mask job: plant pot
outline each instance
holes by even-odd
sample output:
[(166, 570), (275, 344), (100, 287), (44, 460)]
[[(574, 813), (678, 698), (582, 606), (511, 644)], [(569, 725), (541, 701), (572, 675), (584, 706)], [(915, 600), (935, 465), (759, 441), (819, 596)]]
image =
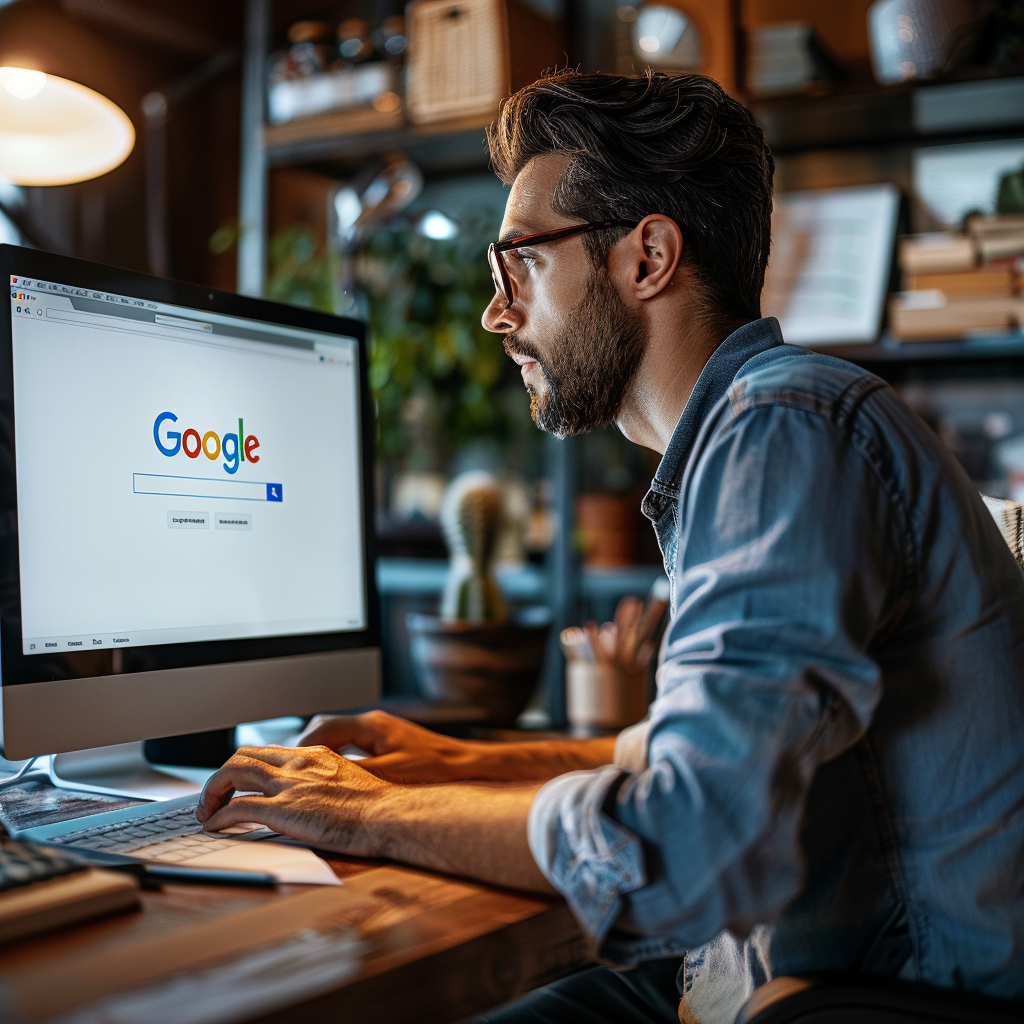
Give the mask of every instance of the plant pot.
[(597, 567), (620, 567), (636, 564), (638, 560), (640, 525), (639, 503), (634, 496), (596, 492), (577, 495), (576, 503), (576, 519), (582, 545), (585, 564)]
[(545, 608), (529, 609), (516, 622), (476, 624), (411, 613), (406, 618), (413, 661), (424, 696), (439, 701), (483, 708), (487, 714), (487, 725), (512, 726), (533, 695), (542, 666), (550, 624), (550, 615)]

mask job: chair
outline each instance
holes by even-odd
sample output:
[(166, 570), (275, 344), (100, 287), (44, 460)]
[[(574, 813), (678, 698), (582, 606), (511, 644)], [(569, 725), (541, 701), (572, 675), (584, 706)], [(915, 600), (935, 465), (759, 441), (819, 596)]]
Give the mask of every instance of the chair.
[(742, 1007), (734, 1024), (1020, 1024), (1024, 1019), (1024, 1005), (923, 985), (857, 976), (784, 977), (775, 979), (757, 989)]

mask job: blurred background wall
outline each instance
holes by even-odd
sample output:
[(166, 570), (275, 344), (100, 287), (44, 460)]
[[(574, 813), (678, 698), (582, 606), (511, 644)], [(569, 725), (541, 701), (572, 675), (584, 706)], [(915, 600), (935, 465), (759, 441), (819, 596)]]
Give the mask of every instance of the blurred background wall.
[[(395, 694), (417, 690), (402, 641), (406, 611), (436, 606), (446, 552), (437, 517), (445, 482), (463, 469), (486, 468), (505, 492), (506, 524), (500, 547), (501, 577), (513, 604), (548, 603), (559, 625), (609, 615), (622, 594), (645, 592), (661, 570), (657, 547), (637, 508), (658, 459), (608, 430), (574, 442), (554, 442), (533, 428), (519, 375), (478, 319), (493, 289), (483, 255), (498, 229), (506, 192), (489, 170), (483, 133), (504, 94), (551, 68), (709, 74), (755, 110), (777, 162), (775, 250), (764, 310), (780, 316), (789, 339), (858, 360), (902, 389), (987, 493), (1024, 497), (1024, 304), (1020, 291), (1024, 237), (1024, 0), (858, 0), (825, 6), (808, 0), (420, 0), (407, 6), (398, 0), (0, 0), (0, 64), (38, 69), (83, 83), (118, 103), (135, 124), (139, 145), (122, 165), (103, 177), (73, 186), (39, 188), (0, 183), (0, 236), (75, 256), (369, 319), (371, 330), (371, 383), (378, 413), (377, 525), (390, 645), (387, 686)], [(551, 661), (544, 700), (552, 722), (561, 718), (560, 662)]]

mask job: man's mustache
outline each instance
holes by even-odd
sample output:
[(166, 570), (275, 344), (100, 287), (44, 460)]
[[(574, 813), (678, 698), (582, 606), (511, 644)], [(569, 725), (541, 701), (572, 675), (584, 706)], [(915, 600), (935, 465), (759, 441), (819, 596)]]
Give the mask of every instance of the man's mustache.
[(503, 340), (503, 347), (507, 355), (511, 356), (516, 355), (523, 356), (537, 362), (542, 366), (544, 365), (539, 353), (535, 346), (525, 339), (523, 339), (514, 334), (505, 336)]

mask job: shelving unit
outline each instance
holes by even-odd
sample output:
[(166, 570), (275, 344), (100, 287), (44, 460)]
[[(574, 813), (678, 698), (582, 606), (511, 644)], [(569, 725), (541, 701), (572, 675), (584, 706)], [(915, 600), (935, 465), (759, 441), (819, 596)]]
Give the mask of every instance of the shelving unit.
[(1024, 330), (999, 334), (983, 335), (961, 341), (901, 342), (885, 332), (879, 342), (871, 345), (833, 345), (811, 346), (815, 350), (854, 362), (867, 367), (880, 366), (896, 366), (920, 363), (939, 364), (978, 364), (983, 366), (994, 361), (1007, 361), (1020, 362), (1024, 367)]
[[(325, 114), (280, 125), (267, 125), (265, 94), (270, 38), (272, 0), (247, 0), (243, 71), (238, 263), (238, 290), (244, 294), (262, 296), (265, 282), (268, 224), (268, 172), (271, 167), (328, 162), (338, 167), (352, 166), (370, 157), (398, 149), (430, 174), (486, 170), (488, 160), (484, 129), (490, 119), (467, 119), (421, 126), (407, 124), (401, 112), (353, 111)], [(553, 611), (553, 628), (542, 686), (547, 710), (554, 726), (565, 724), (564, 669), (556, 635), (564, 625), (575, 622), (579, 601), (597, 596), (610, 601), (626, 593), (647, 592), (658, 567), (579, 574), (578, 556), (572, 546), (577, 469), (576, 442), (549, 439), (546, 460), (553, 489), (556, 523), (555, 537), (544, 571), (526, 570), (520, 576), (504, 580), (514, 600), (543, 600)], [(441, 564), (382, 561), (379, 576), (382, 596), (394, 595), (396, 586), (421, 597), (437, 597), (443, 583)]]
[(238, 290), (243, 294), (262, 295), (265, 282), (268, 221), (268, 172), (271, 167), (328, 162), (343, 168), (391, 150), (402, 150), (424, 170), (431, 173), (483, 170), (488, 165), (484, 129), (488, 121), (480, 118), (455, 120), (422, 126), (408, 124), (402, 111), (351, 110), (327, 113), (276, 125), (267, 125), (265, 91), (267, 78), (272, 0), (247, 0), (243, 76), (238, 263)]
[[(264, 98), (272, 0), (247, 0), (243, 82), (242, 145), (238, 287), (243, 294), (263, 294), (267, 238), (267, 181), (269, 168), (316, 162), (345, 167), (390, 150), (401, 149), (429, 173), (483, 170), (487, 165), (483, 120), (472, 120), (420, 127), (407, 124), (400, 112), (354, 111), (321, 115), (281, 125), (267, 126)], [(752, 107), (774, 152), (782, 159), (825, 150), (842, 159), (843, 150), (902, 150), (919, 145), (1024, 136), (1024, 76), (984, 80), (903, 86), (867, 92), (755, 102)], [(548, 439), (547, 462), (556, 516), (555, 540), (544, 571), (527, 568), (502, 580), (514, 600), (544, 600), (553, 609), (555, 629), (543, 683), (547, 709), (554, 725), (564, 724), (563, 667), (557, 645), (557, 629), (574, 621), (581, 603), (599, 593), (606, 599), (647, 590), (658, 567), (602, 572), (581, 570), (572, 544), (579, 463), (578, 442)], [(980, 337), (963, 342), (899, 343), (888, 335), (869, 346), (822, 346), (820, 350), (858, 363), (894, 382), (928, 376), (1024, 377), (1024, 331), (1012, 336)], [(443, 582), (443, 563), (382, 560), (378, 576), (382, 595), (436, 596)]]
[(488, 160), (484, 130), (487, 123), (479, 119), (465, 119), (422, 126), (407, 124), (402, 111), (384, 115), (371, 109), (324, 114), (280, 125), (267, 126), (264, 133), (264, 145), (269, 165), (276, 166), (306, 162), (328, 161), (339, 164), (351, 164), (388, 150), (401, 150), (427, 172), (445, 172), (484, 169)]
[[(911, 151), (922, 146), (983, 142), (1024, 136), (1024, 75), (955, 82), (908, 84), (864, 93), (788, 98), (751, 105), (779, 161), (810, 155), (825, 155), (836, 165), (849, 151), (873, 151), (886, 157), (878, 161), (879, 168), (887, 167), (894, 184), (905, 189), (909, 182), (897, 180), (909, 165)], [(1024, 377), (1024, 329), (1013, 332), (987, 334), (960, 341), (901, 342), (885, 331), (876, 344), (849, 346), (808, 346), (856, 363), (895, 383), (914, 377), (1010, 375)]]
[(751, 104), (774, 152), (781, 155), (814, 149), (858, 147), (897, 143), (930, 144), (1018, 132), (1024, 125), (1024, 76), (937, 84), (902, 85), (865, 93), (789, 98)]

